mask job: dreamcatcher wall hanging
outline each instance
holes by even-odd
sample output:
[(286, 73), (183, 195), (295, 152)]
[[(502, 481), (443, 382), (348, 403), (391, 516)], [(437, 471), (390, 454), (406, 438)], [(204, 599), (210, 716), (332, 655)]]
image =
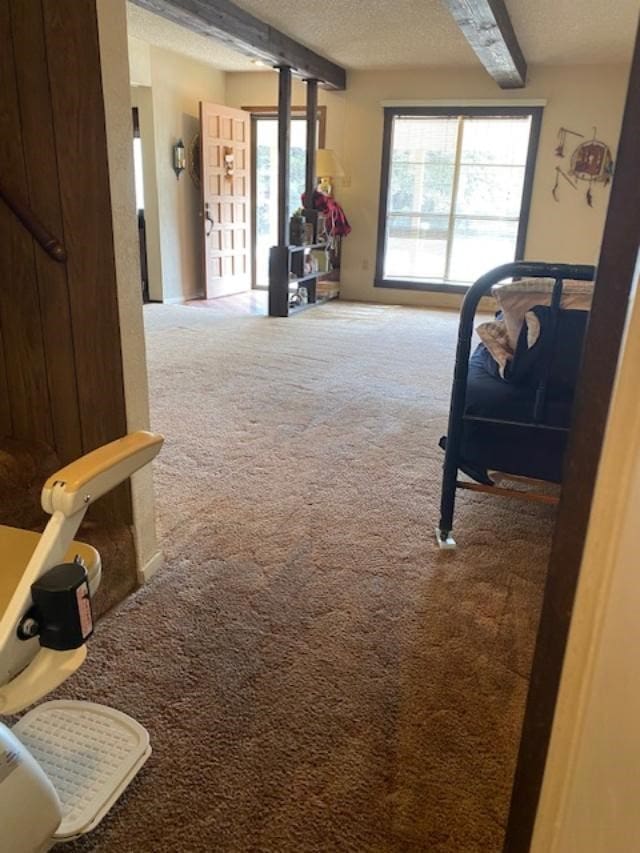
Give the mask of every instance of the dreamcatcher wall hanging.
[[(556, 179), (552, 191), (552, 195), (556, 201), (560, 201), (558, 192), (561, 178), (575, 190), (579, 189), (576, 181), (587, 181), (588, 185), (585, 197), (588, 205), (593, 208), (593, 197), (592, 188), (594, 184), (600, 183), (604, 186), (609, 185), (613, 172), (613, 160), (611, 152), (608, 146), (597, 138), (597, 128), (594, 126), (592, 138), (579, 144), (571, 155), (569, 168), (566, 172), (562, 167), (556, 165)], [(561, 127), (558, 133), (558, 144), (555, 150), (556, 157), (565, 158), (565, 147), (568, 135), (584, 138), (583, 134)]]

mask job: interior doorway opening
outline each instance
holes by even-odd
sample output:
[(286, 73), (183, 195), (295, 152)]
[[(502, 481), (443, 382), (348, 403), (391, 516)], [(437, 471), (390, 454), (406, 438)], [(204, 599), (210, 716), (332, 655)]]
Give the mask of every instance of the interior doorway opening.
[(135, 199), (137, 218), (140, 258), (141, 287), (143, 303), (148, 303), (150, 299), (147, 251), (145, 214), (143, 150), (140, 128), (139, 110), (137, 106), (132, 106), (133, 137), (133, 153), (135, 188)]

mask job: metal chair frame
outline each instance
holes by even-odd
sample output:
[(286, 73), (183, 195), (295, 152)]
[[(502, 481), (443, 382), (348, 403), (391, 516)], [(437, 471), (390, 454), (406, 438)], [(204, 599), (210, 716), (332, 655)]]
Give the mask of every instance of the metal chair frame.
[[(595, 267), (588, 265), (555, 264), (517, 261), (497, 267), (480, 277), (467, 292), (461, 309), (443, 471), (439, 527), (435, 530), (441, 548), (455, 548), (455, 542), (451, 536), (457, 489), (476, 486), (458, 481), (458, 472), (461, 466), (460, 452), (465, 422), (478, 422), (522, 428), (569, 432), (567, 428), (544, 423), (548, 382), (552, 366), (564, 282), (568, 280), (594, 281)], [(555, 280), (551, 297), (551, 319), (549, 331), (551, 337), (550, 354), (535, 394), (531, 421), (522, 421), (469, 415), (465, 413), (469, 360), (476, 312), (481, 299), (490, 294), (492, 287), (508, 278), (549, 278)], [(492, 486), (478, 485), (476, 489), (499, 495), (513, 495), (513, 491)], [(539, 495), (533, 498), (553, 502)], [(516, 496), (523, 497), (522, 493), (515, 492)]]

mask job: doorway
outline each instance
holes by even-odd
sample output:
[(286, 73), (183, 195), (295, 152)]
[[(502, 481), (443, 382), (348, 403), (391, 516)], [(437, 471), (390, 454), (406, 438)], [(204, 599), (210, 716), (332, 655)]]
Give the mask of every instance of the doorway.
[[(252, 114), (252, 221), (253, 241), (252, 288), (266, 291), (268, 287), (270, 248), (278, 243), (277, 232), (278, 139), (277, 107), (247, 107)], [(305, 188), (306, 134), (305, 107), (293, 107), (291, 125), (289, 210), (291, 212), (302, 206), (301, 197)], [(318, 147), (325, 148), (326, 107), (318, 107)]]
[(139, 243), (142, 299), (145, 304), (150, 301), (147, 255), (144, 190), (143, 161), (142, 138), (141, 140), (139, 113), (138, 107), (134, 106), (132, 110), (133, 134), (133, 154), (135, 185), (135, 198), (137, 217)]

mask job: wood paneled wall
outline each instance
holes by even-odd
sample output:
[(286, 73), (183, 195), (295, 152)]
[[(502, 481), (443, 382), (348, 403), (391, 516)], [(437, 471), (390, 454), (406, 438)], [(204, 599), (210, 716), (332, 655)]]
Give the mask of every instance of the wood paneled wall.
[[(0, 184), (27, 204), (45, 226), (64, 244), (69, 258), (64, 264), (52, 260), (36, 243), (7, 207), (0, 200), (0, 435), (45, 442), (54, 448), (62, 464), (126, 432), (126, 420), (104, 111), (95, 0), (0, 0)], [(130, 489), (122, 488), (95, 506), (103, 520), (131, 522)]]

